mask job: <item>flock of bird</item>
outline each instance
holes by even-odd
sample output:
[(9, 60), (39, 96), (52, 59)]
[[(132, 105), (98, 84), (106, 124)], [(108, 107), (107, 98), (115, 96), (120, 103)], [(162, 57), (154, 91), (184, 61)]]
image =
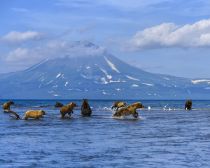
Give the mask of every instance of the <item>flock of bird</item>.
[[(137, 109), (145, 108), (141, 102), (138, 102), (128, 105), (124, 102), (120, 101), (117, 101), (113, 103), (112, 110), (114, 110), (113, 118), (114, 117), (122, 117), (131, 115), (132, 116), (135, 118), (138, 118), (138, 114)], [(21, 116), (15, 112), (11, 110), (11, 106), (15, 104), (14, 103), (13, 101), (7, 101), (9, 102), (5, 102), (2, 106), (4, 112), (9, 114), (10, 116), (16, 118), (14, 119), (25, 119), (23, 120), (34, 119), (39, 119), (43, 117), (47, 113), (43, 110), (30, 110), (26, 111), (23, 117), (24, 118), (19, 117)], [(67, 117), (71, 117), (72, 114), (75, 107), (77, 107), (76, 103), (72, 102), (65, 105), (59, 102), (56, 102), (55, 106), (56, 108), (60, 108), (60, 114), (62, 119), (66, 118)], [(81, 107), (81, 115), (84, 117), (90, 117), (92, 114), (92, 110), (89, 104), (87, 99), (83, 99), (83, 101)], [(185, 103), (185, 110), (191, 110), (192, 108), (192, 102), (191, 100), (187, 100)]]

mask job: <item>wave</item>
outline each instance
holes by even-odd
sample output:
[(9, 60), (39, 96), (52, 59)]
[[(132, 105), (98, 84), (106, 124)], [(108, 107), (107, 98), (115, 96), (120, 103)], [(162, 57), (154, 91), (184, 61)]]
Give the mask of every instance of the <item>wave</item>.
[(50, 107), (54, 107), (54, 105), (47, 104), (41, 105), (37, 105), (23, 104), (15, 104), (12, 106), (16, 108), (27, 107), (37, 108)]
[(119, 120), (143, 120), (143, 117), (139, 116), (138, 118), (134, 118), (133, 116), (119, 116), (121, 117), (112, 116), (111, 118)]

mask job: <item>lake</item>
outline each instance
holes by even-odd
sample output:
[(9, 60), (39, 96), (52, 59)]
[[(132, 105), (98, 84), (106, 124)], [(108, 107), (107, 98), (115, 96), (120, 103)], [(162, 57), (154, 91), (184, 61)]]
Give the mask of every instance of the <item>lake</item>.
[[(55, 100), (14, 100), (16, 106), (12, 106), (12, 110), (18, 112), (22, 117), (26, 110), (33, 109), (42, 109), (46, 111), (47, 115), (43, 118), (39, 120), (15, 120), (2, 111), (0, 115), (0, 167), (71, 167), (129, 167), (154, 168), (159, 167), (163, 168), (176, 167), (176, 168), (183, 167), (202, 167), (210, 168), (210, 101), (193, 101), (193, 111), (184, 111), (184, 101), (157, 101), (141, 100), (146, 108), (138, 111), (140, 115), (140, 119), (136, 120), (132, 119), (116, 119), (112, 118), (111, 106), (114, 101), (104, 100), (91, 100), (89, 102), (93, 110), (93, 116), (89, 118), (80, 117), (80, 108), (75, 109), (71, 119), (60, 119), (59, 108), (54, 108)], [(62, 100), (59, 102), (66, 103), (71, 102), (72, 100)], [(74, 100), (79, 106), (82, 101)], [(0, 100), (1, 105), (5, 100)], [(126, 101), (132, 103), (137, 101)]]

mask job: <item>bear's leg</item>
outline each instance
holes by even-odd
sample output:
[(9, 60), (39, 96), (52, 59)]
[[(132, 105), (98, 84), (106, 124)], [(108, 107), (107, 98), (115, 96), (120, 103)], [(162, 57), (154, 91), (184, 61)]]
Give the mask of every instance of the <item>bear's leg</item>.
[(65, 117), (65, 113), (61, 113), (61, 118), (64, 119)]
[(72, 113), (72, 112), (69, 112), (68, 114), (70, 118)]
[(116, 117), (120, 117), (121, 115), (122, 114), (118, 111), (116, 112), (115, 112), (114, 116)]
[(133, 115), (134, 118), (138, 118), (138, 113), (136, 111)]

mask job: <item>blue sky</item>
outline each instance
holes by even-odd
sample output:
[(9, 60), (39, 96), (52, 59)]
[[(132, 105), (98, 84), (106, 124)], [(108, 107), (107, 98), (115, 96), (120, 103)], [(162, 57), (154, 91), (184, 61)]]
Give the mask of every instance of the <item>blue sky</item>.
[(199, 78), (210, 78), (210, 48), (210, 0), (192, 0), (188, 1), (184, 0), (118, 0), (29, 0), (2, 0), (0, 7), (0, 23), (1, 27), (0, 32), (0, 73), (10, 72), (24, 69), (42, 60), (47, 57), (53, 57), (65, 54), (69, 51), (68, 46), (68, 42), (81, 40), (90, 41), (105, 48), (119, 58), (131, 64), (150, 72), (160, 73), (186, 77)]

